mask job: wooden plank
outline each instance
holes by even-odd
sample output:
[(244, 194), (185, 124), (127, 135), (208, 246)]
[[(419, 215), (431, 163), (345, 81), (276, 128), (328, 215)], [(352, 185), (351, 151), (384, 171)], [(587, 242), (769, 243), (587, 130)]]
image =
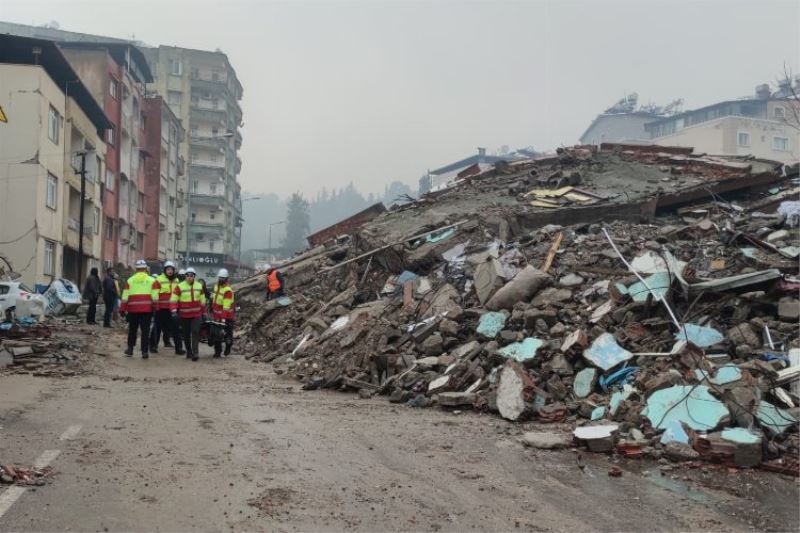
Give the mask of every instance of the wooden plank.
[(557, 252), (563, 239), (563, 232), (559, 232), (555, 237), (552, 245), (547, 255), (544, 263), (541, 269), (543, 273), (547, 273), (552, 264), (552, 263)]

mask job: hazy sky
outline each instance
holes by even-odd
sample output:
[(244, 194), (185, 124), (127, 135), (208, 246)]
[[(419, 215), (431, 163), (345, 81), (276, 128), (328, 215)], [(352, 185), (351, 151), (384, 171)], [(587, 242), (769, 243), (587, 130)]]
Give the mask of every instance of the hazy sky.
[(575, 143), (595, 115), (629, 92), (638, 91), (641, 102), (665, 103), (682, 96), (686, 109), (752, 93), (756, 84), (775, 81), (785, 63), (800, 73), (800, 2), (796, 0), (651, 1), (557, 0), (503, 1), (311, 1), (272, 2), (252, 0), (1, 0), (0, 20), (31, 24), (57, 21), (62, 29), (138, 39), (145, 42), (226, 51), (244, 87), (243, 169), (240, 179), (245, 191), (286, 194), (298, 190), (312, 196), (321, 187), (339, 187), (351, 181), (364, 192), (382, 191), (384, 184), (397, 178), (415, 187), (425, 171), (473, 154), (476, 147), (529, 146), (542, 150)]

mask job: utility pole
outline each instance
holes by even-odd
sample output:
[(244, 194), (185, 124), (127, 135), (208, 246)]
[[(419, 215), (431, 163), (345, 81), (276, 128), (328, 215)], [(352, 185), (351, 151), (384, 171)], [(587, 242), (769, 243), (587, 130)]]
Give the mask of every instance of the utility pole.
[(81, 179), (80, 192), (79, 234), (78, 251), (78, 287), (81, 291), (83, 272), (83, 247), (84, 225), (85, 188), (86, 184), (86, 162), (87, 152), (83, 151), (78, 154), (81, 158), (81, 162), (79, 174)]

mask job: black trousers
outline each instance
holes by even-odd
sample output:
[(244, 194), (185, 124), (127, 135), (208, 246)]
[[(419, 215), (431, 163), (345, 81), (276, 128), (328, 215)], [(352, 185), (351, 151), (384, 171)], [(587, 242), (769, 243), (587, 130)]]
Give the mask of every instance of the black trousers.
[(284, 296), (283, 286), (277, 291), (267, 291), (267, 301), (279, 298)]
[(89, 302), (87, 314), (87, 323), (91, 324), (96, 322), (96, 311), (97, 307), (98, 297), (89, 298)]
[(180, 318), (180, 328), (187, 355), (195, 356), (199, 355), (199, 334), (202, 318), (200, 317), (193, 318)]
[(176, 350), (181, 351), (182, 341), (177, 322), (172, 316), (171, 311), (167, 309), (159, 309), (156, 313), (154, 322), (150, 336), (150, 347), (157, 349), (161, 336), (166, 346), (171, 341), (173, 342)]
[(113, 296), (104, 296), (104, 303), (105, 307), (104, 316), (104, 326), (111, 326), (111, 320), (116, 302), (116, 297), (112, 295)]
[(152, 313), (128, 313), (127, 317), (129, 326), (128, 329), (128, 347), (133, 348), (136, 344), (137, 330), (141, 328), (141, 347), (142, 353), (148, 353), (150, 329), (152, 316)]
[[(235, 323), (234, 319), (226, 319), (225, 322), (225, 336), (224, 341), (227, 347), (232, 346), (233, 342), (233, 335)], [(222, 350), (222, 341), (220, 340), (214, 344), (215, 353), (220, 354)]]

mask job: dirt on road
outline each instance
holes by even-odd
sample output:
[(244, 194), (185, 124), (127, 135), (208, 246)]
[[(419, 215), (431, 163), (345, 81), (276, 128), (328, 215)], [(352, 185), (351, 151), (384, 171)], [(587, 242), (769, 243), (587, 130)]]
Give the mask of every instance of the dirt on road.
[[(246, 530), (265, 531), (510, 531), (688, 531), (798, 530), (797, 480), (774, 474), (709, 466), (693, 469), (578, 452), (533, 450), (519, 445), (519, 436), (536, 425), (508, 423), (491, 415), (430, 409), (420, 410), (384, 401), (322, 391), (303, 392), (297, 383), (276, 375), (269, 366), (253, 364), (236, 355), (222, 360), (211, 359), (209, 351), (195, 364), (164, 349), (147, 361), (122, 356), (122, 332), (103, 337), (108, 356), (92, 358), (88, 374), (60, 379), (0, 374), (0, 463), (31, 464), (45, 456), (57, 473), (44, 486), (27, 488), (12, 498), (0, 491), (0, 531)], [(623, 469), (621, 478), (607, 475), (613, 464)]]

